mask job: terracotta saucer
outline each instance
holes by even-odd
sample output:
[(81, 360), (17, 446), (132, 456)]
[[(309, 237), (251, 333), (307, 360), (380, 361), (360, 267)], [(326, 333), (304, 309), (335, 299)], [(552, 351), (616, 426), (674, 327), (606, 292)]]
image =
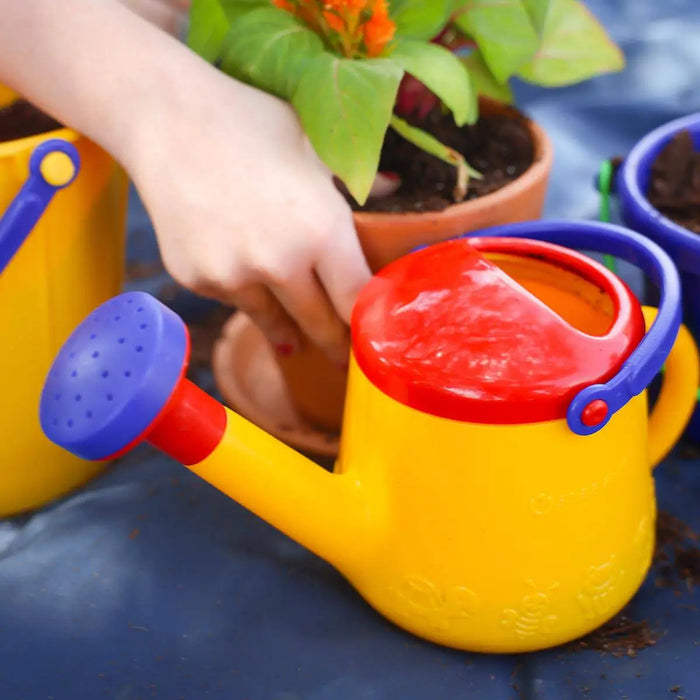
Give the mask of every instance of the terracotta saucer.
[(270, 434), (301, 451), (321, 456), (337, 456), (339, 444), (339, 435), (322, 431), (309, 424), (297, 414), (288, 397), (282, 375), (275, 361), (272, 349), (260, 331), (244, 313), (238, 311), (224, 324), (220, 337), (214, 345), (212, 356), (212, 367), (217, 386), (226, 404), (231, 408)]

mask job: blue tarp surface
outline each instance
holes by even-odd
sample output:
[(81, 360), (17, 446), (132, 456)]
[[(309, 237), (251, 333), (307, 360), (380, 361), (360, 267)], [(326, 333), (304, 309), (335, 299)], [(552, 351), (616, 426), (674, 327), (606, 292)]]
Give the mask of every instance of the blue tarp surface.
[[(654, 570), (625, 613), (631, 621), (647, 625), (657, 643), (629, 657), (571, 647), (522, 656), (488, 656), (457, 652), (426, 643), (399, 630), (370, 609), (335, 570), (170, 460), (143, 446), (82, 490), (31, 515), (0, 522), (0, 700), (164, 699), (333, 700), (451, 699), (522, 700), (700, 698), (700, 599), (684, 584), (658, 587), (659, 569)], [(668, 120), (700, 109), (700, 5), (697, 0), (598, 0), (588, 3), (623, 48), (629, 61), (626, 72), (557, 91), (518, 86), (519, 104), (548, 130), (557, 152), (545, 216), (595, 219), (599, 199), (591, 183), (602, 159), (624, 152), (647, 131)], [(684, 444), (656, 470), (659, 506), (700, 533), (700, 458)], [(130, 286), (163, 295), (190, 322), (211, 311), (211, 305), (175, 289), (165, 273), (132, 281)], [(135, 195), (130, 206), (129, 258), (133, 264), (158, 261), (151, 227)], [(211, 378), (204, 371), (200, 380), (211, 389)]]

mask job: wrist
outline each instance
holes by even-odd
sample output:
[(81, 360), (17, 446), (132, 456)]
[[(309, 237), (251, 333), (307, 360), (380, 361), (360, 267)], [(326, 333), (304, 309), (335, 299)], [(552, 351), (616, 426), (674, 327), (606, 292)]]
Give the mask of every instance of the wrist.
[(115, 69), (118, 79), (112, 81), (112, 74), (105, 76), (105, 80), (110, 82), (108, 97), (103, 107), (104, 121), (99, 125), (100, 133), (95, 139), (122, 163), (128, 171), (137, 170), (155, 149), (160, 141), (165, 142), (172, 128), (187, 113), (189, 89), (199, 68), (211, 68), (180, 42), (139, 17), (133, 16), (128, 19), (134, 25), (124, 46), (127, 53), (132, 50), (129, 45), (138, 46), (135, 58), (126, 57), (120, 67)]
[(136, 89), (132, 98), (133, 109), (129, 110), (130, 127), (128, 135), (119, 146), (122, 161), (138, 187), (142, 178), (152, 178), (161, 168), (176, 165), (173, 161), (191, 150), (187, 145), (198, 143), (204, 130), (211, 129), (214, 122), (220, 129), (223, 115), (227, 115), (223, 142), (241, 154), (249, 148), (249, 139), (237, 139), (240, 125), (246, 114), (258, 114), (258, 91), (227, 76), (206, 62), (185, 46), (166, 37), (170, 43), (166, 50), (158, 50), (158, 59), (148, 77), (146, 90)]

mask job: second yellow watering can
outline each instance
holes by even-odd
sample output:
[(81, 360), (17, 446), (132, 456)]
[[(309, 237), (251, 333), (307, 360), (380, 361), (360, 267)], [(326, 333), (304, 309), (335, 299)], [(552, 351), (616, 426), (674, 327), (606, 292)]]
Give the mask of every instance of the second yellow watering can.
[[(62, 128), (50, 132), (0, 143), (0, 338), (1, 355), (0, 378), (3, 400), (0, 406), (0, 518), (31, 510), (71, 491), (97, 474), (105, 465), (80, 460), (45, 439), (37, 417), (37, 406), (46, 373), (56, 353), (75, 327), (95, 306), (120, 292), (123, 279), (128, 181), (125, 173), (105, 151), (72, 129)], [(0, 84), (0, 108), (17, 97)]]
[[(352, 318), (352, 357), (341, 449), (334, 473), (329, 473), (227, 409), (184, 378), (190, 342), (182, 320), (148, 294), (126, 293), (101, 306), (77, 329), (61, 351), (46, 381), (41, 408), (42, 427), (52, 440), (84, 458), (105, 460), (146, 439), (337, 567), (375, 609), (408, 631), (444, 645), (484, 652), (521, 652), (549, 647), (583, 635), (612, 617), (632, 597), (647, 573), (654, 545), (655, 501), (651, 468), (670, 448), (693, 410), (698, 373), (696, 348), (680, 322), (679, 279), (669, 259), (657, 246), (621, 228), (596, 223), (539, 222), (488, 230), (483, 237), (445, 242), (410, 254), (385, 268), (362, 290)], [(641, 309), (630, 288), (596, 261), (562, 246), (597, 250), (633, 260), (661, 287), (661, 310)], [(665, 382), (650, 418), (645, 388), (665, 363)]]

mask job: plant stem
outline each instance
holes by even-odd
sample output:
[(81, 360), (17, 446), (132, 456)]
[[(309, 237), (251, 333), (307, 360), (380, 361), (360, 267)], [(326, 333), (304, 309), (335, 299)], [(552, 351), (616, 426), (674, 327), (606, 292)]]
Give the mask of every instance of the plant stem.
[(390, 121), (390, 126), (402, 137), (422, 150), (457, 168), (457, 181), (453, 193), (453, 197), (456, 202), (462, 201), (466, 195), (470, 176), (476, 179), (482, 179), (481, 173), (472, 168), (458, 151), (447, 146), (428, 133), (409, 124), (397, 115), (393, 114)]

